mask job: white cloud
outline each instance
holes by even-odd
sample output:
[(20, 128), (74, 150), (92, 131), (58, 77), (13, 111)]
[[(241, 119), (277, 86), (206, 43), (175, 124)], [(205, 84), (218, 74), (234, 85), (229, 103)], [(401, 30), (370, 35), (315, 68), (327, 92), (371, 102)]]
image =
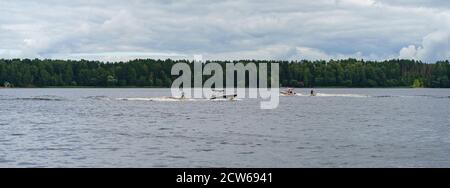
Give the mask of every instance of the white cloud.
[(190, 56), (185, 54), (153, 52), (104, 52), (102, 53), (81, 53), (59, 54), (55, 54), (51, 56), (51, 58), (62, 59), (66, 59), (79, 60), (84, 59), (100, 61), (109, 62), (116, 62), (123, 61), (123, 62), (136, 59), (145, 59), (149, 58), (154, 59), (162, 59), (162, 60), (170, 58), (171, 59), (193, 59)]
[(317, 49), (310, 48), (304, 47), (297, 47), (297, 54), (295, 54), (292, 58), (296, 59), (300, 59), (315, 60), (313, 59), (324, 60), (331, 59), (333, 58), (324, 52)]
[(421, 49), (422, 48), (417, 49), (415, 45), (410, 45), (407, 47), (405, 47), (401, 49), (399, 54), (399, 58), (404, 59), (417, 59), (417, 51)]
[(0, 57), (7, 58), (14, 58), (19, 57), (21, 56), (21, 52), (20, 50), (10, 49), (0, 49)]
[(411, 45), (407, 47), (401, 49), (400, 54), (400, 58), (422, 60), (428, 62), (437, 62), (435, 61), (450, 59), (450, 32), (446, 31), (438, 31), (430, 34), (424, 37), (421, 45), (419, 46)]
[(338, 3), (341, 3), (345, 5), (349, 5), (364, 6), (371, 6), (375, 4), (377, 2), (373, 0), (337, 0)]

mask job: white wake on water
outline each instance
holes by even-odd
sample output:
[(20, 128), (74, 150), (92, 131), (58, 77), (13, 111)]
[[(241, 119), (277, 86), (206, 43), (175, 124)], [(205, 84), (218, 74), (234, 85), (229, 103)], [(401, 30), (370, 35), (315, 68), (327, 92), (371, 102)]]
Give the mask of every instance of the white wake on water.
[(196, 101), (196, 99), (182, 99), (167, 97), (151, 97), (149, 98), (143, 97), (139, 98), (116, 98), (116, 100), (131, 101), (146, 101), (163, 102), (174, 102), (191, 101)]
[[(348, 97), (359, 98), (363, 98), (370, 97), (369, 95), (355, 94), (330, 94), (322, 93), (318, 93), (313, 97)], [(297, 94), (296, 95), (296, 96), (303, 97), (311, 97), (311, 95), (303, 94), (299, 93)]]
[(329, 94), (321, 93), (317, 93), (316, 96), (321, 97), (349, 97), (364, 98), (369, 97), (369, 95), (353, 94)]
[(231, 101), (238, 101), (242, 99), (231, 99), (233, 100), (227, 99), (198, 99), (184, 98), (186, 99), (167, 97), (141, 97), (139, 98), (116, 98), (116, 100), (127, 101), (144, 101), (163, 102), (184, 102), (203, 101), (212, 101), (216, 102)]

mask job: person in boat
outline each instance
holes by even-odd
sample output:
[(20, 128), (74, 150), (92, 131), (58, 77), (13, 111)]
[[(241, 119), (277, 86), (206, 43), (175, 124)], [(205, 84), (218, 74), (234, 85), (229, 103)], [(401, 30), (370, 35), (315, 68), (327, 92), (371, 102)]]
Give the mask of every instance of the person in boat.
[(295, 94), (294, 93), (294, 92), (292, 88), (289, 88), (288, 90), (288, 94), (291, 95)]

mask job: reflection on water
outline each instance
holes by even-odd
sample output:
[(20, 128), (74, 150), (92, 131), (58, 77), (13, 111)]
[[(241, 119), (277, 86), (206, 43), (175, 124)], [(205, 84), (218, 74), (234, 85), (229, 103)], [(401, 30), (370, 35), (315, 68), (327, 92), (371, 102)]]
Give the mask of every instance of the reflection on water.
[(279, 108), (274, 110), (260, 110), (259, 100), (251, 99), (216, 102), (194, 99), (179, 101), (161, 97), (170, 95), (170, 89), (2, 89), (0, 93), (0, 167), (450, 167), (450, 90), (442, 89), (315, 89), (318, 93), (316, 97), (308, 97), (308, 90), (297, 90), (298, 95), (291, 97), (281, 97)]

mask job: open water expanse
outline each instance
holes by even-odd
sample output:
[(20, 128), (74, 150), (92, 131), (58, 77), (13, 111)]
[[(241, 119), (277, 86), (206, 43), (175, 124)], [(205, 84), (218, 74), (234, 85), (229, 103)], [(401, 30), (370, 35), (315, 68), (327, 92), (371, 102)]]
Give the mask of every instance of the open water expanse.
[(0, 89), (0, 167), (450, 167), (450, 89), (315, 89), (319, 94), (315, 97), (306, 96), (308, 90), (302, 88), (296, 91), (305, 95), (281, 97), (279, 108), (272, 110), (261, 110), (259, 99), (244, 99), (236, 101), (216, 101), (200, 100), (178, 101), (161, 98), (170, 95), (170, 89)]

